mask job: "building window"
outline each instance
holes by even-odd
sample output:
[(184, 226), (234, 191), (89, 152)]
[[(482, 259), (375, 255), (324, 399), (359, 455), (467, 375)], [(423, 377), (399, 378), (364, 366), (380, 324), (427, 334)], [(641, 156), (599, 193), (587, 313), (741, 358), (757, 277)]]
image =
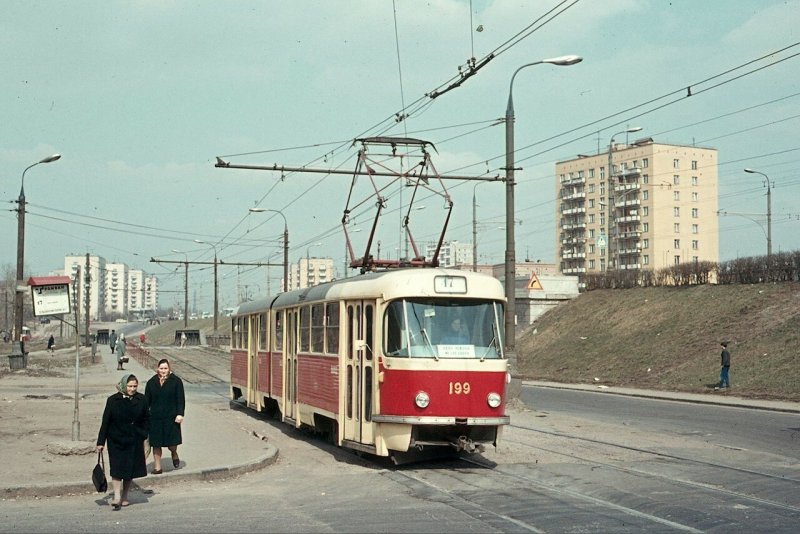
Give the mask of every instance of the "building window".
[(642, 193), (643, 197), (643, 200), (648, 200), (649, 196), (649, 192), (648, 190), (644, 190)]
[(589, 267), (590, 269), (594, 269), (595, 267), (595, 260), (591, 259), (593, 260), (589, 260)]
[(595, 203), (594, 199), (589, 199), (588, 205), (589, 203), (589, 208), (593, 208), (595, 207)]
[(588, 171), (588, 177), (590, 178), (594, 178), (595, 173), (595, 169), (594, 168), (590, 168)]
[(674, 264), (676, 265), (680, 264), (680, 255), (675, 255), (674, 258)]
[(605, 184), (600, 184), (599, 193), (602, 196), (606, 195), (605, 194)]
[(599, 178), (602, 180), (606, 179), (605, 178), (605, 167), (600, 167), (599, 170)]
[(589, 252), (590, 254), (594, 254), (595, 252), (595, 246), (594, 244), (590, 244), (589, 247)]
[(595, 236), (595, 231), (594, 229), (590, 229), (589, 232), (589, 236), (590, 238), (594, 238)]
[(566, 176), (565, 178), (565, 174), (560, 174), (559, 176), (560, 182), (564, 183)]
[(697, 240), (692, 240), (692, 249), (697, 250), (699, 249), (699, 241)]
[(649, 239), (643, 239), (642, 244), (642, 248), (645, 249), (649, 248)]
[(674, 223), (673, 227), (674, 231), (674, 233), (680, 233), (680, 223)]
[(696, 160), (692, 160), (691, 163), (691, 169), (693, 170), (697, 170), (698, 167), (697, 162)]
[(694, 234), (698, 234), (699, 232), (699, 225), (697, 224), (693, 224), (692, 227), (692, 233)]
[(642, 167), (644, 168), (648, 168), (649, 166), (649, 158), (643, 158), (642, 161)]
[(692, 192), (692, 196), (691, 194), (692, 200), (694, 202), (698, 202), (699, 198), (699, 194), (696, 192)]
[(679, 217), (680, 215), (680, 207), (677, 207), (677, 206), (673, 208), (673, 214), (675, 217)]
[(643, 255), (643, 263), (644, 265), (648, 265), (649, 263), (649, 255)]
[(691, 178), (692, 186), (697, 186), (698, 184), (698, 177), (696, 176), (692, 176)]
[(692, 259), (693, 263), (697, 264), (699, 261), (699, 257), (697, 256), (693, 256)]
[(588, 192), (590, 193), (594, 193), (595, 189), (594, 184), (589, 184), (588, 188)]
[(680, 192), (676, 190), (677, 191), (673, 191), (673, 196), (675, 202), (680, 201)]
[(649, 230), (649, 223), (645, 222), (642, 226), (643, 228), (643, 232), (648, 232)]
[(679, 175), (673, 175), (673, 185), (679, 185), (680, 183), (680, 179)]
[(680, 167), (679, 159), (673, 159), (673, 168), (675, 169), (679, 169)]
[(699, 216), (699, 212), (698, 208), (692, 208), (691, 212), (692, 216), (692, 218), (698, 218)]
[(604, 214), (602, 213), (601, 212), (600, 219), (600, 224), (604, 226), (605, 225), (605, 221), (606, 219)]
[(644, 216), (648, 216), (649, 214), (649, 207), (645, 206), (642, 209), (642, 215)]
[(678, 249), (680, 249), (680, 239), (674, 239), (673, 244), (673, 248)]
[(587, 221), (591, 224), (594, 224), (595, 220), (595, 215), (593, 214), (589, 214), (589, 221)]

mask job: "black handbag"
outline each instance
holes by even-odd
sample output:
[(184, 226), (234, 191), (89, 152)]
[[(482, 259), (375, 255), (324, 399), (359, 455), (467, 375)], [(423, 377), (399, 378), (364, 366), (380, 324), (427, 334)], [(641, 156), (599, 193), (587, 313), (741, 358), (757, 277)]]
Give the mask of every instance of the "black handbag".
[(92, 471), (92, 482), (97, 492), (106, 492), (108, 488), (107, 480), (104, 469), (104, 459), (102, 451), (98, 451), (98, 460)]

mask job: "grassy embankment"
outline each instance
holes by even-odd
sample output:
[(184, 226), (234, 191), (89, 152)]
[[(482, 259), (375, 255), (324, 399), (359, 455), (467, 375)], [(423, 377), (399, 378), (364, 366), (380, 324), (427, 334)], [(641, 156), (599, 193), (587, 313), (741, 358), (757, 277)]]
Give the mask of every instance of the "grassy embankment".
[(651, 288), (591, 291), (550, 311), (519, 337), (517, 345), (519, 375), (530, 379), (577, 383), (591, 383), (672, 391), (709, 392), (718, 381), (722, 340), (728, 340), (732, 358), (731, 377), (731, 394), (755, 398), (800, 401), (800, 384), (796, 376), (800, 359), (800, 283), (716, 286), (711, 285), (683, 288)]

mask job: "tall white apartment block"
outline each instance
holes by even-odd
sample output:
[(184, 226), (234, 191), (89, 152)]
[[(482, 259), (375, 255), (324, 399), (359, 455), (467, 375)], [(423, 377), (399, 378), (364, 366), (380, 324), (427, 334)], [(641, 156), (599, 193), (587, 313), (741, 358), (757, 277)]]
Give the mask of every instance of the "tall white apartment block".
[[(452, 267), (460, 265), (472, 265), (473, 259), (473, 247), (472, 243), (463, 243), (456, 241), (443, 242), (439, 254), (439, 267)], [(432, 258), (436, 250), (437, 242), (426, 243), (425, 254), (425, 258), (428, 260)]]
[(290, 265), (288, 276), (289, 288), (294, 289), (306, 288), (330, 281), (334, 279), (334, 260), (330, 258), (307, 257), (301, 259), (296, 263)]
[(128, 311), (128, 300), (129, 296), (128, 285), (128, 281), (129, 270), (127, 265), (122, 263), (106, 263), (106, 292), (105, 311), (108, 317), (115, 318), (121, 317), (126, 319)]
[[(88, 278), (89, 298), (89, 311), (90, 321), (100, 321), (105, 309), (106, 289), (106, 261), (103, 257), (90, 255), (89, 260)], [(64, 274), (73, 278), (73, 290), (78, 293), (73, 295), (73, 299), (77, 298), (81, 306), (81, 315), (85, 314), (85, 306), (84, 293), (86, 285), (86, 255), (67, 255), (64, 259)], [(75, 277), (79, 267), (83, 279), (75, 284)]]

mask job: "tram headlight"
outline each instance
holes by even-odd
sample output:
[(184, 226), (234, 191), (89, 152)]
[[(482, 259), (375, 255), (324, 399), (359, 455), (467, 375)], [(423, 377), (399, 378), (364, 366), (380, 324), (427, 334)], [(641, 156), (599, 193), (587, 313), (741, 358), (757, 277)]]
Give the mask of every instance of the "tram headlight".
[(496, 408), (500, 406), (501, 402), (501, 396), (497, 393), (493, 392), (487, 395), (487, 402), (490, 407), (492, 408)]
[(429, 396), (425, 391), (421, 391), (416, 394), (415, 400), (415, 404), (420, 408), (425, 409), (429, 404), (430, 400)]

